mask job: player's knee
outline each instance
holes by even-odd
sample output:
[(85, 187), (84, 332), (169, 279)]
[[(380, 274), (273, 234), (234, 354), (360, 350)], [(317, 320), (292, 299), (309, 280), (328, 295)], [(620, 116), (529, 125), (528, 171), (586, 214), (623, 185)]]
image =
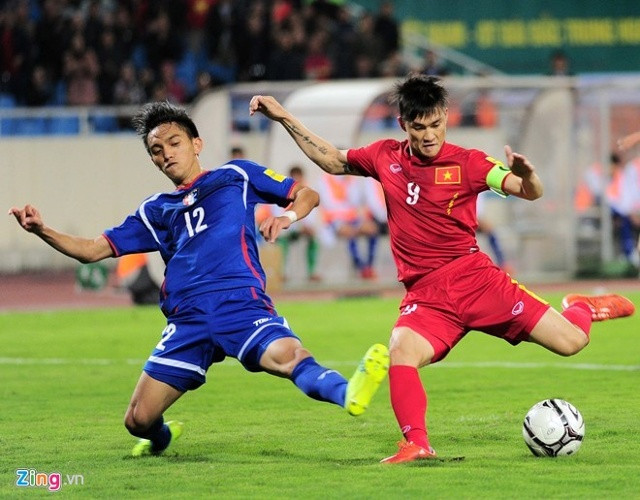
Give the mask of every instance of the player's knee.
[(293, 371), (298, 364), (303, 360), (311, 356), (311, 352), (301, 346), (294, 349), (293, 355), (289, 361), (285, 363), (281, 364), (280, 372), (284, 375), (290, 377)]
[(581, 351), (589, 342), (589, 338), (583, 331), (577, 331), (572, 335), (563, 337), (558, 343), (555, 350), (557, 354), (567, 357), (574, 355)]
[(392, 333), (389, 346), (390, 361), (392, 365), (404, 365), (420, 367), (430, 363), (434, 355), (434, 351), (431, 345), (423, 338), (419, 336), (414, 332), (405, 328), (395, 328)]
[(260, 365), (269, 372), (283, 376), (290, 377), (295, 367), (304, 359), (312, 355), (311, 353), (301, 345), (298, 339), (288, 338), (286, 339), (280, 339), (272, 343), (262, 357), (260, 361)]
[(125, 415), (124, 424), (131, 435), (139, 436), (148, 430), (155, 420), (152, 415), (147, 412), (144, 412), (139, 406), (131, 406)]

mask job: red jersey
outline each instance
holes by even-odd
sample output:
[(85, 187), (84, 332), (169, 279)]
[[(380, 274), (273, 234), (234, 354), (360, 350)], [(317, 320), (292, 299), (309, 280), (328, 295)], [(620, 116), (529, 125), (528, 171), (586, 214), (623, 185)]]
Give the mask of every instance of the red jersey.
[[(424, 162), (411, 154), (408, 142), (390, 139), (375, 142), (365, 147), (349, 150), (347, 154), (348, 163), (365, 175), (375, 178), (382, 184), (387, 206), (391, 248), (397, 268), (399, 281), (409, 286), (421, 277), (461, 256), (479, 251), (475, 234), (477, 226), (476, 209), (477, 194), (491, 187), (500, 191), (505, 177), (509, 172), (502, 163), (475, 149), (467, 149), (445, 142), (437, 156)], [(489, 185), (488, 176), (492, 172)]]

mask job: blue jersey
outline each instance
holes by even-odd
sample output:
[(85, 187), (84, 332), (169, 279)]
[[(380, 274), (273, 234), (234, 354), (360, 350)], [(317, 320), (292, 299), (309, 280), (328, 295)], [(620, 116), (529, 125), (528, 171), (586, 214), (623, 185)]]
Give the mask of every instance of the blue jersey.
[(161, 291), (161, 307), (166, 316), (175, 312), (179, 304), (189, 297), (208, 292), (248, 287), (265, 290), (265, 274), (259, 261), (254, 215), (256, 203), (266, 203), (287, 206), (290, 202), (294, 180), (248, 160), (234, 160), (216, 169), (205, 172), (189, 185), (170, 193), (160, 193), (147, 198), (133, 214), (127, 217), (120, 226), (109, 229), (104, 233), (116, 256), (134, 253), (159, 251), (166, 265), (165, 278)]

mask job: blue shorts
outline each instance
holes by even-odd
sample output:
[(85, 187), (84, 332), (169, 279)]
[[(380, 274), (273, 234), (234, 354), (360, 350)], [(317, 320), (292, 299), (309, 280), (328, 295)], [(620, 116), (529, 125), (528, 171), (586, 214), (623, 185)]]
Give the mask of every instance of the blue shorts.
[(278, 316), (269, 297), (262, 291), (252, 288), (243, 288), (205, 294), (194, 297), (181, 304), (177, 312), (169, 316), (162, 337), (144, 366), (144, 371), (153, 378), (166, 383), (181, 391), (196, 389), (206, 381), (206, 373), (211, 364), (222, 361), (226, 356), (237, 358), (248, 371), (262, 371), (259, 360), (271, 342), (280, 338), (298, 338), (290, 329), (284, 317)]

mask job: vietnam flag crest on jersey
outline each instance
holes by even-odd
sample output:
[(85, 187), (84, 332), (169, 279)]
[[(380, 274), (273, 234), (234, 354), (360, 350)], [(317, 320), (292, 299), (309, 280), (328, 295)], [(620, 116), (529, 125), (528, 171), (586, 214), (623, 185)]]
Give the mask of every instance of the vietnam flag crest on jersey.
[(448, 165), (450, 166), (435, 167), (435, 184), (461, 184), (461, 167), (458, 165)]

